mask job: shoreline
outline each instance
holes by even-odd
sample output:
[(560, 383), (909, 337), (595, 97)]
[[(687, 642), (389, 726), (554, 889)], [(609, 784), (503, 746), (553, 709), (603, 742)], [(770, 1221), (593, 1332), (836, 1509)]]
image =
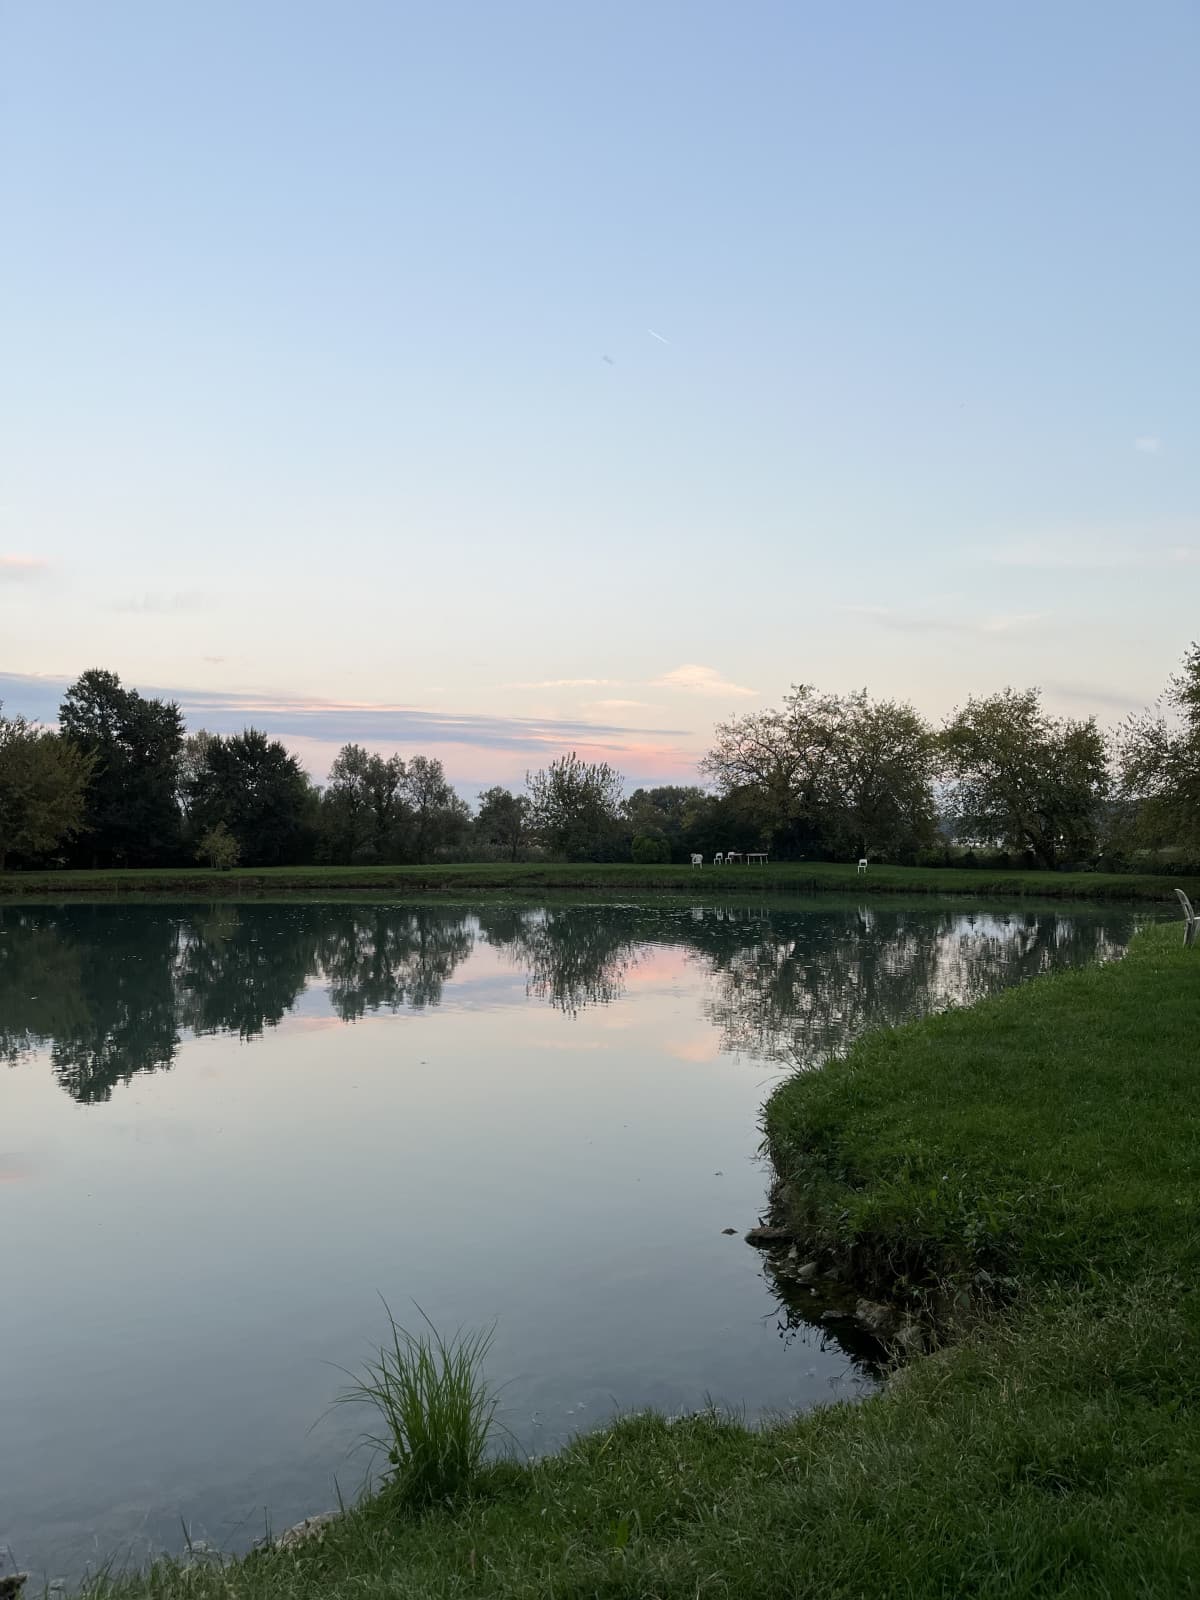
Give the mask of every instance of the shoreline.
[(965, 1593), (996, 1597), (1191, 1593), (1200, 1558), (1194, 1487), (1200, 1472), (1200, 1418), (1186, 1400), (1200, 1387), (1200, 1245), (1192, 1223), (1200, 1118), (1195, 1043), (1200, 1027), (1200, 958), (1170, 925), (1140, 931), (1122, 961), (1048, 976), (966, 1008), (868, 1035), (822, 1069), (787, 1079), (768, 1100), (764, 1126), (779, 1185), (774, 1198), (789, 1238), (805, 1241), (799, 1281), (810, 1259), (834, 1263), (862, 1294), (886, 1285), (896, 1303), (940, 1329), (940, 1347), (908, 1361), (874, 1397), (822, 1407), (756, 1430), (724, 1416), (623, 1418), (537, 1462), (493, 1461), (464, 1501), (417, 1516), (400, 1514), (383, 1493), (318, 1524), (320, 1537), (295, 1537), (231, 1562), (161, 1562), (145, 1574), (100, 1579), (91, 1592), (108, 1600), (296, 1600), (314, 1593), (341, 1600), (374, 1590), (430, 1600), (468, 1594), (511, 1600), (590, 1594), (681, 1600), (706, 1593), (760, 1600)]
[(629, 864), (461, 864), (407, 867), (313, 867), (243, 868), (225, 872), (204, 868), (28, 871), (0, 873), (0, 903), (35, 897), (46, 899), (188, 896), (257, 898), (353, 892), (414, 897), (497, 892), (528, 895), (550, 892), (654, 893), (700, 898), (752, 894), (932, 895), (988, 899), (1083, 900), (1174, 904), (1176, 888), (1200, 901), (1200, 881), (1188, 875), (1000, 871), (960, 868), (873, 867), (861, 876), (852, 864), (800, 862), (761, 867), (640, 866)]

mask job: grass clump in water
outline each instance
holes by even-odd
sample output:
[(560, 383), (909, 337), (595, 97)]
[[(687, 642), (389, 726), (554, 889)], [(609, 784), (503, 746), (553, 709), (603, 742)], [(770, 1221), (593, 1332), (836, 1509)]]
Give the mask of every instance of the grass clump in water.
[(415, 1333), (401, 1327), (384, 1301), (390, 1332), (377, 1357), (368, 1361), (337, 1400), (343, 1404), (370, 1404), (379, 1415), (382, 1430), (365, 1433), (363, 1442), (383, 1455), (388, 1463), (382, 1491), (390, 1502), (415, 1510), (454, 1503), (474, 1485), (495, 1427), (498, 1400), (489, 1387), (482, 1370), (496, 1330), (459, 1331), (447, 1340), (418, 1306), (425, 1327)]

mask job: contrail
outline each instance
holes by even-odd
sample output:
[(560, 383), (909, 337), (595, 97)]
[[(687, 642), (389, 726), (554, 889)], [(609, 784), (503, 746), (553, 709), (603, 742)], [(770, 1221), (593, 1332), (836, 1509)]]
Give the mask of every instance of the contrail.
[(652, 329), (646, 329), (650, 336), (665, 344), (669, 344), (670, 341), (663, 336)]

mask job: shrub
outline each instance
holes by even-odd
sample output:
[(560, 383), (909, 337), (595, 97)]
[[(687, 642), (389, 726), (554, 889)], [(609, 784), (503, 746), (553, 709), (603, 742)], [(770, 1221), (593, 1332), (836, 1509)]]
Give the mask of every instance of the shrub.
[(477, 1476), (493, 1426), (498, 1402), (483, 1377), (482, 1367), (494, 1337), (494, 1327), (444, 1338), (419, 1308), (427, 1329), (414, 1334), (399, 1326), (385, 1303), (391, 1338), (338, 1399), (340, 1403), (369, 1403), (379, 1411), (383, 1432), (366, 1434), (362, 1441), (386, 1455), (385, 1490), (411, 1510), (452, 1502), (469, 1489)]
[(229, 872), (230, 867), (235, 867), (242, 858), (242, 848), (223, 822), (218, 822), (215, 827), (211, 827), (200, 839), (194, 854), (198, 861), (205, 861), (220, 872)]
[(241, 852), (239, 844), (222, 821), (211, 828), (201, 837), (197, 850), (197, 858), (218, 870), (229, 870), (238, 864)]
[(631, 852), (633, 861), (638, 864), (653, 864), (670, 862), (670, 846), (665, 837), (643, 834), (633, 838)]

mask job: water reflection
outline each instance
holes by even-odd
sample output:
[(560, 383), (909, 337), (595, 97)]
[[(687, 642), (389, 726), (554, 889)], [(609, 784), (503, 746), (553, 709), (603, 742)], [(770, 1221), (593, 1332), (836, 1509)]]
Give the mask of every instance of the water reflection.
[(456, 971), (480, 945), (490, 947), (525, 978), (527, 994), (570, 1015), (618, 999), (643, 954), (657, 945), (682, 950), (708, 978), (705, 1012), (726, 1051), (806, 1065), (826, 1058), (868, 1027), (980, 996), (1055, 967), (1108, 958), (1120, 949), (1131, 927), (1130, 914), (1116, 910), (978, 912), (805, 906), (526, 905), (492, 905), (470, 911), (437, 905), (334, 904), (221, 904), (178, 907), (91, 905), (0, 907), (0, 1060), (13, 1061), (44, 1047), (61, 1087), (81, 1103), (101, 1102), (136, 1074), (170, 1066), (183, 1036), (221, 1032), (251, 1040), (283, 1020), (310, 986), (323, 985), (333, 1015), (350, 1022), (372, 1013), (437, 1006)]

